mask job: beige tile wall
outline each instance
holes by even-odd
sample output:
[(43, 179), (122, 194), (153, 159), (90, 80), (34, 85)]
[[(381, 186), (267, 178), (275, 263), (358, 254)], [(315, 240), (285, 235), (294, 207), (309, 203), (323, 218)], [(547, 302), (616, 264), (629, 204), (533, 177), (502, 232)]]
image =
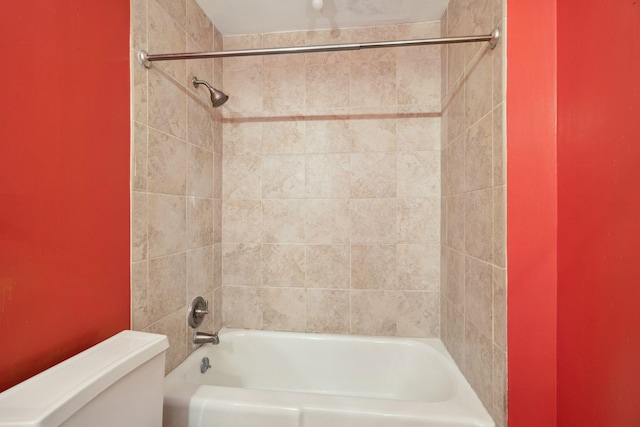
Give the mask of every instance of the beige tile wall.
[(441, 287), (442, 339), (499, 427), (506, 425), (506, 251), (506, 157), (504, 131), (504, 103), (505, 13), (505, 0), (451, 0), (442, 21), (442, 35), (488, 34), (496, 25), (501, 27), (503, 38), (494, 51), (485, 44), (451, 45), (442, 48), (442, 109), (443, 113), (442, 140), (442, 265)]
[(196, 90), (191, 83), (192, 75), (222, 87), (222, 65), (219, 60), (156, 62), (149, 71), (137, 63), (135, 55), (139, 49), (158, 53), (210, 50), (222, 47), (222, 39), (194, 0), (132, 0), (132, 193), (132, 321), (134, 329), (167, 334), (170, 342), (166, 370), (174, 369), (192, 350), (191, 339), (192, 330), (186, 324), (186, 306), (193, 297), (201, 295), (208, 299), (212, 312), (200, 329), (210, 332), (219, 328), (222, 322), (221, 253), (222, 135), (221, 112), (211, 108), (207, 90), (203, 88)]
[[(228, 327), (377, 335), (440, 336), (440, 75), (441, 61), (438, 47), (410, 48), (224, 59), (225, 90), (231, 97), (223, 109), (224, 123), (222, 246), (223, 320)], [(356, 29), (297, 32), (225, 37), (224, 46), (226, 50), (435, 37), (440, 36), (440, 22)]]

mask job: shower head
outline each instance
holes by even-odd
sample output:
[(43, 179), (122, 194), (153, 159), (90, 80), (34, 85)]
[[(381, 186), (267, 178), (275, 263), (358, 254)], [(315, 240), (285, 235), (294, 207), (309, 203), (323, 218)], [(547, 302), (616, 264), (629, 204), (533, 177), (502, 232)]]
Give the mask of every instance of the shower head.
[(223, 92), (219, 90), (214, 88), (207, 82), (203, 80), (198, 80), (196, 76), (192, 77), (192, 82), (195, 88), (198, 88), (199, 84), (203, 84), (207, 87), (211, 94), (211, 99), (213, 107), (216, 108), (221, 106), (227, 101), (229, 97)]

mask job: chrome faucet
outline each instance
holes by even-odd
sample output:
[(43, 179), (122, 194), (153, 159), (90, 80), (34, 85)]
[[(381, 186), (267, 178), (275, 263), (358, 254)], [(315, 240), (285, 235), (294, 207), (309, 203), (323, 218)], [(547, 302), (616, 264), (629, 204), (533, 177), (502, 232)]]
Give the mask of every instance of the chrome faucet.
[[(189, 326), (195, 329), (201, 325), (205, 315), (209, 313), (208, 302), (203, 297), (199, 296), (192, 300), (189, 306), (187, 318)], [(191, 342), (195, 345), (210, 343), (214, 345), (219, 344), (219, 337), (217, 332), (212, 334), (203, 332), (195, 331)]]
[(219, 344), (219, 337), (217, 332), (212, 334), (203, 332), (196, 331), (193, 336), (192, 343), (195, 344), (201, 344), (210, 343), (214, 345)]

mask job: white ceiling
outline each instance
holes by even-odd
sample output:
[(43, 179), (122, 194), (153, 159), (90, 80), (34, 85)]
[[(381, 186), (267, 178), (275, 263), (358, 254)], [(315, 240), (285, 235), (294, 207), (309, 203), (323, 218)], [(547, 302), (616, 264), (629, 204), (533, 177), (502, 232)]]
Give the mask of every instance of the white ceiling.
[(448, 0), (324, 0), (324, 8), (319, 12), (312, 7), (312, 0), (195, 0), (224, 36), (290, 31), (389, 25), (417, 22), (439, 21), (446, 8)]

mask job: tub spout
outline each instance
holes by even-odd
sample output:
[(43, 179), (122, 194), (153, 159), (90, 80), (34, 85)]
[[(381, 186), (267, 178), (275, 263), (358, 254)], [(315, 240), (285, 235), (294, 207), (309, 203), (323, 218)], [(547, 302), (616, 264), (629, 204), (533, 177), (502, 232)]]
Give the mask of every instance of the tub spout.
[(192, 340), (193, 344), (201, 344), (210, 343), (214, 345), (219, 344), (219, 338), (217, 332), (212, 334), (203, 332), (195, 331), (194, 335)]

